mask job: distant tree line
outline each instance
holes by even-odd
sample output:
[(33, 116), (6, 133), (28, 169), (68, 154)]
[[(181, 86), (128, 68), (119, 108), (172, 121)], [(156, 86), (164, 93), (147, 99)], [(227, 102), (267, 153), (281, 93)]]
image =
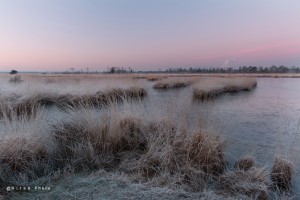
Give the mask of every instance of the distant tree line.
[[(237, 68), (227, 67), (223, 68), (213, 67), (206, 68), (208, 67), (200, 67), (178, 68), (171, 68), (164, 70), (158, 69), (160, 70), (144, 71), (135, 71), (130, 67), (126, 68), (122, 67), (107, 67), (107, 70), (102, 72), (96, 71), (92, 71), (87, 67), (84, 71), (83, 69), (77, 70), (74, 68), (70, 68), (67, 70), (63, 72), (53, 72), (51, 73), (68, 74), (95, 74), (100, 73), (111, 74), (115, 74), (138, 73), (300, 73), (300, 68), (295, 66), (289, 67), (282, 65), (279, 66), (273, 65), (269, 67), (255, 66), (241, 66)], [(16, 74), (19, 72), (16, 70), (11, 70), (10, 74)]]
[(99, 73), (112, 74), (121, 74), (128, 73), (132, 73), (135, 71), (130, 67), (126, 68), (122, 67), (107, 67), (107, 70), (102, 72), (94, 71), (90, 71), (89, 68), (86, 68), (86, 70), (81, 69), (77, 70), (74, 68), (70, 68), (63, 72), (59, 72), (59, 73), (66, 74), (95, 74)]
[(196, 68), (191, 67), (189, 68), (170, 68), (165, 71), (165, 72), (172, 73), (185, 73), (183, 72), (190, 73), (300, 73), (300, 68), (294, 66), (289, 68), (289, 67), (283, 65), (279, 66), (273, 65), (269, 67), (265, 67), (259, 66), (260, 67), (254, 66), (241, 66), (237, 68), (228, 67), (224, 68), (204, 68), (200, 67)]
[(103, 73), (116, 74), (128, 73), (132, 73), (135, 71), (130, 67), (126, 68), (122, 67), (108, 67), (106, 72)]

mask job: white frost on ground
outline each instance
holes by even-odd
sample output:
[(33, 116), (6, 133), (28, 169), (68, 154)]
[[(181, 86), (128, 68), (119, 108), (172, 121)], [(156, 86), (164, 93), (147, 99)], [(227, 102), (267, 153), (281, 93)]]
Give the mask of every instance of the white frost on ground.
[(152, 199), (186, 199), (219, 200), (217, 199), (233, 200), (237, 199), (246, 200), (250, 198), (244, 196), (226, 197), (218, 195), (211, 190), (206, 190), (202, 192), (195, 193), (191, 192), (187, 192), (181, 189), (176, 190), (167, 188), (156, 187), (152, 187), (145, 183), (134, 183), (128, 179), (125, 175), (110, 174), (100, 170), (100, 173), (93, 173), (89, 175), (75, 175), (69, 176), (56, 182), (52, 183), (51, 187), (52, 189), (48, 192), (41, 191), (39, 192), (26, 192), (15, 194), (10, 198), (14, 200), (22, 199), (26, 200), (37, 199), (76, 199), (80, 200), (91, 199), (109, 199), (113, 200), (118, 199), (122, 200), (131, 199), (141, 199), (145, 200)]

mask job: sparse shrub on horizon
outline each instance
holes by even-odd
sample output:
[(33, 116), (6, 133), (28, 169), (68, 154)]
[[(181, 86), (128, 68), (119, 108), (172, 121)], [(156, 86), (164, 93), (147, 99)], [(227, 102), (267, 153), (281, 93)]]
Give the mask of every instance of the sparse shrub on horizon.
[(11, 70), (10, 74), (17, 74), (18, 73), (17, 70)]

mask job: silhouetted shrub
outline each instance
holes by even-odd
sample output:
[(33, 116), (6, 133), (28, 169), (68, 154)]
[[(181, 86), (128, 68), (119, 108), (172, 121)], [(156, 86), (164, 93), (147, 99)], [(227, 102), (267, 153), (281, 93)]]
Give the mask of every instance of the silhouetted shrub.
[(17, 70), (11, 70), (10, 74), (17, 74)]

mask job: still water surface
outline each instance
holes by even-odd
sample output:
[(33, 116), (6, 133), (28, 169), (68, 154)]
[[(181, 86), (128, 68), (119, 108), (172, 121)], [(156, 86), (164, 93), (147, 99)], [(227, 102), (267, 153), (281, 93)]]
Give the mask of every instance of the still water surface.
[[(257, 87), (253, 91), (230, 95), (226, 95), (209, 102), (195, 102), (192, 98), (192, 87), (164, 91), (152, 89), (153, 82), (146, 85), (149, 95), (143, 102), (144, 110), (155, 110), (155, 112), (168, 112), (168, 109), (179, 109), (192, 111), (186, 117), (190, 117), (191, 125), (195, 124), (193, 120), (195, 116), (199, 115), (212, 125), (210, 127), (215, 127), (226, 141), (226, 156), (231, 168), (235, 161), (242, 156), (247, 155), (252, 155), (264, 166), (270, 167), (274, 159), (274, 155), (282, 155), (287, 157), (293, 161), (296, 167), (296, 177), (293, 184), (293, 194), (300, 198), (300, 176), (299, 172), (300, 162), (300, 79), (294, 78), (259, 78)], [(63, 120), (64, 116), (62, 112), (54, 108), (47, 111), (47, 121), (58, 120)], [(178, 112), (179, 116), (185, 112)]]
[[(259, 78), (257, 88), (250, 92), (245, 92), (232, 95), (226, 95), (207, 103), (196, 102), (192, 101), (192, 89), (188, 88), (168, 91), (157, 91), (151, 90), (152, 101), (157, 101), (157, 105), (166, 106), (174, 99), (178, 102), (178, 106), (191, 105), (193, 112), (203, 115), (203, 110), (210, 114), (207, 118), (211, 119), (211, 123), (218, 128), (220, 133), (227, 142), (226, 156), (232, 166), (234, 161), (240, 157), (246, 155), (253, 155), (262, 165), (270, 167), (274, 159), (275, 155), (282, 155), (287, 157), (295, 163), (296, 169), (296, 176), (293, 186), (294, 193), (300, 199), (300, 176), (299, 172), (300, 162), (300, 79), (286, 78)], [(185, 98), (180, 102), (181, 97), (191, 97)]]

